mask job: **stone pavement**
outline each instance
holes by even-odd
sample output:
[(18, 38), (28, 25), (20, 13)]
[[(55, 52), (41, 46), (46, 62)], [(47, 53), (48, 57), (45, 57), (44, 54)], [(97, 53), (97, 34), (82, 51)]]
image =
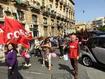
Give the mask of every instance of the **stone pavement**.
[[(18, 58), (19, 62), (19, 71), (21, 75), (23, 78), (24, 79), (72, 79), (72, 74), (71, 76), (69, 65), (68, 67), (68, 62), (64, 61), (63, 59), (55, 58), (52, 59), (52, 70), (50, 71), (46, 68), (48, 67), (42, 67), (41, 62), (41, 58), (37, 58), (33, 57), (31, 58), (31, 62), (32, 66), (30, 68), (26, 68), (22, 67), (22, 63), (24, 60), (20, 57)], [(3, 66), (5, 65), (1, 63), (0, 66), (0, 79), (7, 79), (7, 67), (5, 66)]]
[[(25, 60), (21, 57), (18, 57), (19, 65), (19, 72), (22, 77), (24, 77), (21, 79), (73, 79), (73, 77), (71, 73), (71, 69), (72, 69), (70, 62), (71, 61), (65, 61), (62, 59), (56, 58), (52, 58), (52, 69), (50, 72), (47, 67), (42, 67), (42, 62), (41, 64), (42, 59), (41, 58), (37, 58), (33, 56), (31, 58), (31, 62), (32, 66), (29, 68), (25, 68), (22, 66), (22, 62)], [(77, 79), (89, 79), (86, 69), (81, 65), (79, 63), (79, 69), (78, 67), (79, 71), (79, 78)], [(0, 62), (0, 79), (7, 79), (7, 68), (4, 63)], [(56, 50), (57, 53), (60, 53), (58, 52), (60, 51)]]
[(62, 59), (54, 58), (52, 60), (52, 69), (50, 72), (47, 67), (42, 67), (41, 60), (41, 58), (38, 58), (32, 57), (31, 62), (32, 66), (28, 69), (24, 69), (20, 70), (20, 72), (24, 78), (25, 79), (72, 79), (72, 75), (71, 75), (69, 66), (67, 65), (70, 64)]

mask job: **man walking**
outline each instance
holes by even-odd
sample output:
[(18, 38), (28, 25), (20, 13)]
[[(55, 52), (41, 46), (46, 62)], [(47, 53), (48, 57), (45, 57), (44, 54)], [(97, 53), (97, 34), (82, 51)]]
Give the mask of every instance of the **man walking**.
[(79, 43), (77, 38), (76, 35), (72, 34), (70, 37), (71, 42), (70, 40), (69, 44), (69, 48), (70, 46), (69, 51), (69, 58), (71, 62), (71, 64), (74, 69), (73, 71), (74, 79), (78, 79), (78, 63), (79, 51), (78, 53), (79, 49), (79, 46), (78, 48)]

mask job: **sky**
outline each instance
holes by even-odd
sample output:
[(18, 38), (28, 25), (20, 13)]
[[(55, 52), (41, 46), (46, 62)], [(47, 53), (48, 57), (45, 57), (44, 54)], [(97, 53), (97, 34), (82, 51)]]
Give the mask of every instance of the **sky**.
[(96, 18), (105, 16), (105, 0), (75, 0), (75, 17), (76, 21), (81, 21), (86, 22), (94, 20)]

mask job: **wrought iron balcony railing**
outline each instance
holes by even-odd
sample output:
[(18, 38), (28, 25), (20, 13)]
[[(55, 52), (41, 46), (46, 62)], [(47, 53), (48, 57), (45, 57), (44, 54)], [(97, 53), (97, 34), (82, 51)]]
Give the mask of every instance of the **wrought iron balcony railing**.
[(42, 10), (41, 10), (43, 14), (43, 15), (48, 16), (50, 15), (50, 8), (46, 7), (44, 9), (44, 6)]
[(15, 0), (16, 2), (17, 3), (23, 5), (27, 5), (25, 6), (29, 5), (29, 1), (27, 0)]
[(30, 2), (30, 4), (29, 2), (30, 8), (34, 8), (40, 10), (40, 3), (34, 3)]
[(40, 13), (41, 9), (40, 3), (38, 2), (36, 2), (32, 3), (34, 2), (29, 2), (29, 5), (31, 9), (31, 11), (38, 13)]

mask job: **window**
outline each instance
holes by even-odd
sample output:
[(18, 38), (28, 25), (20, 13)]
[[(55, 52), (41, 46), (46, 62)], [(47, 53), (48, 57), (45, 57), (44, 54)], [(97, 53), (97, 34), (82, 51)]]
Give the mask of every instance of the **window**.
[(58, 8), (58, 2), (56, 2), (56, 8)]
[(44, 26), (44, 36), (46, 37), (48, 34), (47, 29), (48, 31), (48, 27), (46, 26)]
[(34, 37), (39, 35), (38, 26), (37, 25), (33, 25), (33, 33)]
[(3, 9), (0, 5), (0, 18), (4, 17), (3, 16)]
[(52, 22), (55, 22), (53, 21), (55, 20), (51, 19)]
[(98, 45), (96, 46), (100, 47), (105, 48), (105, 38), (104, 37), (102, 38), (98, 38)]
[(45, 0), (42, 0), (42, 4), (44, 7), (45, 3)]
[(97, 38), (91, 38), (93, 39), (89, 39), (89, 41), (87, 43), (88, 47), (91, 48), (95, 48), (93, 47), (97, 46)]
[(69, 9), (69, 11), (69, 16), (71, 13)]
[(43, 24), (47, 24), (47, 18), (43, 18), (44, 20)]
[(60, 4), (60, 10), (62, 10), (62, 4)]
[(51, 7), (49, 8), (52, 8), (52, 4), (48, 5)]
[(64, 5), (63, 10), (65, 13), (65, 8), (66, 8)]
[(53, 3), (53, 0), (49, 0), (49, 1)]
[(37, 16), (36, 15), (32, 15), (32, 22), (37, 23)]
[(54, 20), (52, 18), (51, 20), (51, 25), (55, 24), (54, 23)]
[(66, 8), (66, 12), (68, 13), (68, 8)]
[(15, 13), (13, 13), (14, 18), (17, 19), (17, 14)]
[(24, 13), (21, 11), (17, 11), (19, 16), (19, 20), (22, 21), (24, 21)]

